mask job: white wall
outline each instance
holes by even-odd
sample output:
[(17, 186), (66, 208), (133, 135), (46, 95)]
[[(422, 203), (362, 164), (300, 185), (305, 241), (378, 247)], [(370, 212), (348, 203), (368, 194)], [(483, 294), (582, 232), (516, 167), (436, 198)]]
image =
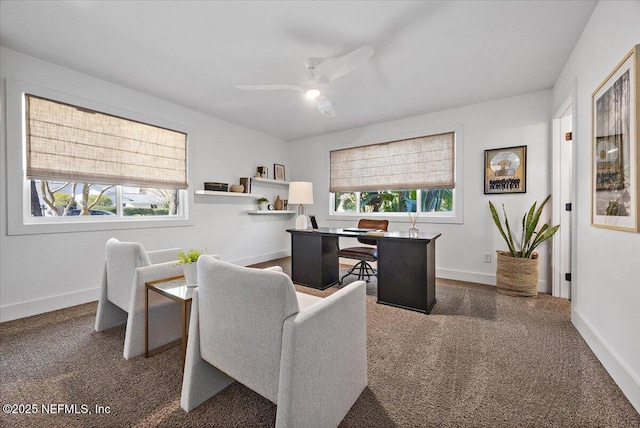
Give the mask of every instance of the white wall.
[[(252, 176), (257, 165), (283, 164), (289, 168), (288, 143), (92, 77), (0, 47), (0, 68), (2, 109), (0, 210), (2, 229), (0, 236), (0, 320), (4, 321), (61, 308), (97, 299), (102, 273), (105, 241), (113, 236), (121, 240), (140, 241), (148, 250), (173, 247), (204, 248), (220, 255), (222, 259), (242, 264), (264, 261), (288, 255), (290, 244), (285, 228), (294, 226), (292, 216), (249, 216), (245, 211), (258, 208), (253, 199), (197, 197), (191, 213), (192, 226), (177, 227), (8, 236), (7, 231), (7, 213), (19, 216), (21, 207), (7, 203), (7, 187), (23, 185), (7, 175), (7, 144), (22, 144), (6, 139), (5, 79), (17, 80), (137, 113), (180, 124), (192, 130), (195, 156), (191, 157), (189, 169), (190, 197), (195, 189), (202, 188), (203, 181), (221, 181), (237, 183), (240, 176)], [(286, 189), (268, 185), (256, 189), (271, 198), (277, 193), (286, 198)], [(296, 178), (288, 169), (287, 177)]]
[[(443, 234), (436, 242), (436, 261), (437, 275), (441, 277), (495, 285), (495, 251), (506, 247), (490, 216), (488, 200), (498, 204), (504, 203), (512, 222), (517, 223), (535, 199), (541, 202), (550, 192), (551, 161), (550, 156), (551, 91), (544, 91), (450, 110), (433, 113), (298, 141), (291, 145), (294, 175), (314, 182), (314, 204), (309, 210), (325, 225), (337, 227), (354, 226), (355, 221), (333, 220), (329, 218), (329, 151), (333, 149), (394, 140), (409, 134), (425, 135), (431, 130), (451, 126), (462, 126), (464, 142), (464, 224), (451, 224), (420, 223), (418, 227), (421, 231), (438, 232)], [(483, 184), (484, 149), (527, 145), (527, 190), (526, 194), (485, 195)], [(547, 255), (547, 245), (543, 244), (540, 248), (540, 291), (550, 292), (550, 259)], [(409, 226), (404, 218), (390, 223), (389, 230), (407, 230)], [(484, 252), (492, 253), (492, 264), (483, 263)], [(551, 214), (550, 203), (545, 212), (547, 219)]]
[(596, 228), (590, 225), (591, 193), (591, 95), (634, 45), (640, 43), (640, 2), (621, 2), (603, 1), (598, 4), (578, 43), (555, 85), (553, 92), (554, 106), (558, 106), (575, 90), (576, 94), (574, 107), (576, 112), (574, 119), (574, 151), (576, 207), (575, 241), (577, 245), (573, 260), (572, 291), (572, 320), (587, 342), (637, 410), (640, 410), (640, 234)]

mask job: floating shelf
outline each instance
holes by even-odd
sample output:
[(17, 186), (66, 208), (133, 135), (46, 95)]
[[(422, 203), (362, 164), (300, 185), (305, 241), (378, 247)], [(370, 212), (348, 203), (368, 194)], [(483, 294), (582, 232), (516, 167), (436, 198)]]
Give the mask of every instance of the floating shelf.
[(296, 212), (297, 211), (285, 210), (250, 210), (252, 211), (247, 211), (248, 214), (253, 215), (266, 215), (281, 214), (279, 215), (288, 214), (295, 214)]
[(278, 180), (268, 179), (256, 177), (251, 177), (251, 180), (254, 181), (262, 183), (272, 184), (277, 185), (286, 186), (290, 185), (288, 181)]
[(239, 197), (244, 198), (250, 198), (254, 199), (263, 197), (259, 194), (248, 193), (226, 192), (220, 191), (198, 190), (194, 190), (194, 194), (198, 195), (215, 196)]

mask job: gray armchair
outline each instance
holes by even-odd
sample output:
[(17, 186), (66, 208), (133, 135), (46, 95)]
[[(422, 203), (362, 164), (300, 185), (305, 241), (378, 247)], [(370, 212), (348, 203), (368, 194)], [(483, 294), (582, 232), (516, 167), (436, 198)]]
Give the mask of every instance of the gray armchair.
[(277, 405), (276, 427), (337, 427), (367, 385), (366, 328), (366, 302), (365, 283), (358, 280), (324, 299), (296, 292), (290, 278), (279, 269), (254, 269), (237, 266), (202, 255), (198, 262), (199, 287), (194, 291), (181, 400), (181, 406), (186, 412), (192, 410), (236, 380), (268, 399)]
[[(182, 266), (177, 264), (177, 253), (182, 250), (178, 248), (146, 252), (141, 244), (133, 242), (121, 242), (114, 238), (107, 240), (105, 249), (106, 254), (104, 271), (95, 324), (95, 331), (101, 331), (126, 323), (126, 328), (123, 355), (126, 360), (145, 353), (145, 282), (182, 275)], [(149, 293), (149, 316), (153, 326), (149, 333), (149, 349), (154, 349), (181, 338), (181, 305), (156, 293)]]

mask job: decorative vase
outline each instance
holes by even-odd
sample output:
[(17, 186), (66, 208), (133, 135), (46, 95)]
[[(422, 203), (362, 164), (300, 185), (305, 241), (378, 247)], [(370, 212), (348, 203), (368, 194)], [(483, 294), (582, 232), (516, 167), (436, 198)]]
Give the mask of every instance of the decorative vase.
[(187, 287), (196, 287), (198, 284), (197, 266), (197, 262), (190, 263), (183, 263), (183, 270), (186, 282)]
[(283, 210), (283, 204), (284, 206), (283, 200), (279, 198), (279, 195), (277, 195), (276, 199), (274, 202), (274, 209), (277, 210)]
[(240, 184), (234, 184), (229, 187), (230, 192), (241, 193), (245, 192), (244, 191), (244, 185)]
[(496, 291), (502, 294), (514, 296), (537, 297), (538, 271), (538, 254), (534, 252), (531, 258), (527, 258), (511, 257), (510, 252), (501, 251), (497, 251)]
[(411, 238), (418, 238), (419, 236), (419, 231), (415, 226), (411, 226), (408, 230), (408, 237)]

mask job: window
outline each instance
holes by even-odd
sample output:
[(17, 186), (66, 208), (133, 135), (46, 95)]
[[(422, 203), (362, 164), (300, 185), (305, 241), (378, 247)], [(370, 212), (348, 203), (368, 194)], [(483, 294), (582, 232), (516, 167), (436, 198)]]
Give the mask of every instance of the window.
[(461, 130), (452, 132), (436, 133), (420, 137), (331, 151), (330, 156), (330, 181), (331, 203), (330, 214), (334, 216), (345, 215), (359, 215), (366, 212), (368, 216), (384, 215), (385, 217), (406, 216), (407, 212), (421, 213), (420, 221), (451, 222), (462, 222), (462, 173), (457, 166), (461, 164)]
[(31, 217), (63, 217), (100, 216), (100, 220), (109, 221), (115, 217), (180, 215), (179, 190), (187, 187), (186, 176), (186, 134), (31, 95), (25, 94), (25, 104), (26, 178), (29, 182)]
[[(30, 211), (31, 217), (96, 216), (138, 217), (143, 216), (179, 216), (181, 212), (180, 191), (176, 189), (162, 189), (100, 184), (62, 182), (46, 180), (28, 180), (30, 189)], [(116, 217), (102, 217), (101, 221), (108, 221)]]
[(410, 212), (433, 213), (449, 213), (453, 211), (453, 199), (454, 189), (432, 189), (428, 190), (414, 190), (402, 191), (398, 190), (367, 192), (346, 192), (334, 193), (334, 211), (338, 213), (358, 212), (363, 213), (401, 213)]
[(6, 85), (7, 141), (7, 178), (12, 185), (7, 187), (8, 231), (10, 235), (138, 228), (143, 227), (167, 227), (192, 225), (188, 217), (190, 202), (187, 193), (187, 152), (189, 144), (186, 127), (174, 124), (165, 119), (157, 118), (37, 86), (8, 79)]

